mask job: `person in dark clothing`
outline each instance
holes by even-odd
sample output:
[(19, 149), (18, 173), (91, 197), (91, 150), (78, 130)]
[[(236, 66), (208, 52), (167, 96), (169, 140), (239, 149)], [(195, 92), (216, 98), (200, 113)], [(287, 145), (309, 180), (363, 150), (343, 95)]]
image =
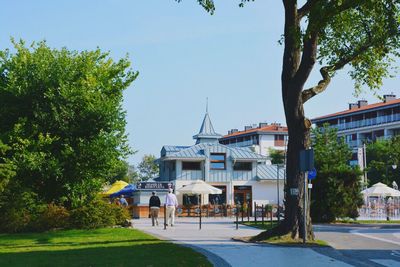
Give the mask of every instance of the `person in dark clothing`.
[(158, 196), (156, 196), (156, 192), (153, 191), (149, 203), (149, 207), (150, 213), (152, 220), (152, 226), (155, 226), (155, 222), (158, 227), (158, 216), (160, 209), (161, 202)]

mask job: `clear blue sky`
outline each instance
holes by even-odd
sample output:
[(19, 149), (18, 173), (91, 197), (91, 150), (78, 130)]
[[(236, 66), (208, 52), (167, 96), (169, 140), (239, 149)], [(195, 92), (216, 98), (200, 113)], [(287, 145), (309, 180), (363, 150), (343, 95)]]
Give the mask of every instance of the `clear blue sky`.
[[(201, 9), (195, 0), (184, 0), (180, 3), (170, 0), (87, 0), (83, 1), (73, 0), (55, 1), (45, 0), (3, 1), (0, 13), (0, 49), (10, 47), (10, 37), (21, 38), (29, 42), (46, 39), (49, 45), (56, 48), (63, 47), (78, 50), (89, 50), (97, 47), (110, 52), (113, 58), (118, 59), (128, 53), (134, 70), (140, 71), (139, 77), (125, 93), (124, 106), (127, 112), (127, 129), (130, 145), (139, 152), (129, 158), (129, 163), (137, 163), (144, 154), (152, 153), (158, 156), (162, 145), (193, 145), (192, 136), (198, 132), (205, 110), (205, 98), (209, 97), (209, 110), (215, 129), (223, 135), (231, 128), (242, 129), (246, 125), (261, 122), (285, 122), (280, 91), (280, 79), (282, 47), (277, 44), (282, 34), (283, 20), (283, 8), (281, 2), (260, 0), (249, 4), (244, 8), (238, 8), (239, 1), (216, 1), (217, 9), (215, 15), (211, 16)], [(347, 103), (357, 100), (353, 95), (353, 84), (346, 74), (345, 70), (333, 79), (327, 91), (309, 101), (305, 106), (306, 114), (310, 118), (346, 109)], [(386, 80), (381, 92), (400, 94), (400, 80), (398, 74), (395, 79)], [(368, 92), (360, 96), (372, 102), (379, 101)], [(319, 76), (315, 73), (310, 84), (318, 82)]]

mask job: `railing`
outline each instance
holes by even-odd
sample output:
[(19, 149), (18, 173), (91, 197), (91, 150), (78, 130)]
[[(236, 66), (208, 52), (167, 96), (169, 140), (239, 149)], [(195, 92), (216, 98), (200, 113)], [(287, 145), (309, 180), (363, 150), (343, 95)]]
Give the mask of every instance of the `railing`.
[(353, 121), (354, 122), (343, 123), (335, 125), (330, 126), (339, 130), (346, 130), (350, 129), (366, 127), (370, 126), (377, 125), (394, 122), (399, 121), (400, 121), (400, 114), (393, 114), (391, 115), (379, 116), (375, 118)]

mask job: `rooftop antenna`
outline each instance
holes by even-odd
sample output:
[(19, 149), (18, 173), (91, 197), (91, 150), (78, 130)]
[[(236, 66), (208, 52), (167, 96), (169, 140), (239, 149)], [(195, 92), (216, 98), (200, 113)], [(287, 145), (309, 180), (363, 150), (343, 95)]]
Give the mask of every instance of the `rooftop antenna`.
[(206, 113), (208, 113), (208, 97), (206, 97)]

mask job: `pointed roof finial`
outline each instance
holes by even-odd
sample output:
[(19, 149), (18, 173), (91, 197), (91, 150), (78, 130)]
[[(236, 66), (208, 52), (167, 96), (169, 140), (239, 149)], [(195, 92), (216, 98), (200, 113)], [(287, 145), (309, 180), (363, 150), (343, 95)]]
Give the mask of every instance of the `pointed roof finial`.
[(199, 133), (192, 137), (196, 140), (196, 144), (203, 143), (218, 143), (218, 139), (222, 137), (223, 136), (217, 133), (216, 133), (211, 122), (210, 115), (209, 117), (208, 110), (208, 96), (206, 99), (206, 113), (203, 120)]

